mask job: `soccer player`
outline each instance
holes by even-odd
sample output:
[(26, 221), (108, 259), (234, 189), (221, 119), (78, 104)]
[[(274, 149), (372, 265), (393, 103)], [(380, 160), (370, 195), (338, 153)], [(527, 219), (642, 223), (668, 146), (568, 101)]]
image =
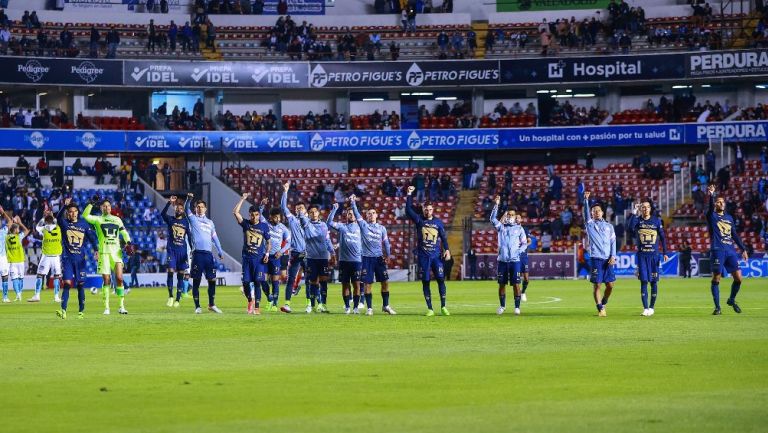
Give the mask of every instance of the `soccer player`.
[(62, 274), (61, 258), (62, 250), (62, 232), (61, 227), (57, 224), (53, 214), (50, 210), (46, 210), (43, 217), (36, 225), (36, 230), (42, 237), (42, 255), (38, 265), (35, 292), (32, 298), (28, 299), (28, 302), (39, 302), (41, 290), (45, 283), (49, 272), (53, 274), (54, 282), (54, 302), (61, 302), (59, 295), (60, 284), (59, 280)]
[(79, 210), (76, 204), (72, 203), (71, 198), (64, 198), (64, 205), (56, 216), (62, 231), (62, 242), (63, 246), (62, 259), (62, 267), (63, 287), (61, 305), (61, 309), (56, 312), (58, 317), (66, 320), (70, 288), (76, 287), (78, 292), (78, 301), (79, 307), (78, 318), (83, 319), (85, 304), (85, 294), (84, 285), (86, 276), (85, 269), (85, 256), (84, 243), (87, 238), (93, 248), (98, 247), (98, 239), (92, 227), (84, 219), (79, 217)]
[[(350, 303), (352, 291), (355, 297), (354, 314), (360, 314), (357, 305), (360, 298), (360, 280), (362, 265), (361, 246), (361, 229), (355, 221), (355, 216), (351, 208), (345, 212), (346, 223), (338, 223), (333, 221), (339, 207), (339, 203), (334, 203), (332, 209), (327, 218), (326, 225), (339, 233), (339, 279), (342, 285), (342, 294), (345, 307), (345, 314), (351, 314)], [(366, 293), (367, 315), (373, 315), (371, 295)]]
[[(668, 260), (665, 235), (662, 220), (657, 216), (651, 215), (651, 204), (649, 199), (638, 200), (628, 222), (628, 228), (634, 235), (636, 239), (637, 249), (636, 257), (638, 276), (641, 283), (641, 299), (643, 306), (642, 316), (652, 316), (657, 298), (659, 274), (659, 243), (665, 260)], [(649, 282), (651, 287), (651, 296), (649, 305), (648, 292), (648, 286)]]
[[(708, 186), (709, 200), (709, 207), (706, 215), (711, 243), (711, 254), (712, 270), (711, 291), (715, 307), (713, 315), (721, 315), (719, 288), (719, 284), (724, 270), (731, 274), (733, 278), (730, 295), (727, 301), (727, 305), (731, 306), (736, 313), (742, 313), (741, 309), (736, 302), (736, 297), (740, 289), (742, 280), (742, 274), (738, 264), (739, 258), (748, 259), (746, 248), (739, 236), (732, 216), (725, 212), (725, 201), (723, 197), (716, 197), (715, 185)], [(734, 242), (743, 252), (739, 255), (734, 247)]]
[[(168, 229), (168, 253), (166, 265), (167, 271), (167, 281), (168, 299), (166, 305), (169, 307), (179, 307), (181, 298), (187, 278), (188, 265), (187, 242), (190, 233), (189, 226), (189, 222), (186, 216), (183, 203), (174, 195), (169, 200), (166, 204), (161, 213), (162, 217), (166, 224)], [(173, 278), (175, 272), (177, 279), (176, 293), (175, 300), (173, 296)], [(176, 213), (172, 216), (167, 214), (169, 208), (173, 205)]]
[(190, 226), (190, 235), (193, 251), (191, 276), (193, 280), (193, 298), (195, 305), (195, 314), (201, 314), (202, 310), (200, 306), (199, 289), (203, 274), (208, 282), (208, 310), (218, 314), (223, 313), (215, 304), (216, 278), (216, 269), (211, 247), (216, 247), (219, 259), (223, 259), (223, 251), (213, 221), (206, 217), (207, 205), (205, 201), (199, 199), (195, 203), (195, 213), (191, 209), (191, 203), (194, 198), (194, 194), (188, 192), (185, 207)]
[(521, 279), (521, 255), (528, 245), (525, 231), (519, 224), (515, 224), (515, 210), (509, 210), (503, 215), (501, 222), (497, 218), (501, 197), (496, 195), (495, 204), (489, 219), (498, 233), (498, 244), (499, 252), (497, 260), (498, 279), (499, 289), (498, 288), (500, 305), (497, 311), (499, 315), (503, 314), (506, 308), (506, 284), (512, 284), (514, 292), (515, 315), (520, 315), (521, 289), (520, 285)]
[[(266, 279), (266, 265), (269, 260), (270, 240), (269, 228), (267, 224), (260, 220), (260, 210), (252, 204), (249, 209), (249, 220), (245, 220), (240, 213), (241, 207), (250, 194), (244, 192), (233, 210), (233, 215), (243, 231), (242, 268), (242, 278), (243, 292), (248, 301), (247, 314), (260, 315), (261, 285)], [(255, 290), (251, 292), (251, 283)]]
[(528, 250), (532, 242), (530, 232), (523, 224), (523, 219), (522, 215), (518, 214), (515, 217), (515, 222), (523, 228), (527, 241), (526, 247), (520, 255), (520, 262), (522, 281), (521, 302), (527, 302), (527, 297), (526, 293), (529, 283), (529, 269), (528, 262), (529, 264)]
[[(93, 226), (98, 238), (98, 259), (97, 272), (102, 275), (103, 282), (102, 287), (102, 295), (105, 308), (103, 315), (110, 315), (109, 297), (112, 281), (112, 272), (114, 272), (116, 286), (115, 291), (119, 299), (119, 314), (128, 314), (125, 305), (125, 294), (123, 284), (123, 256), (121, 246), (121, 240), (126, 246), (131, 244), (130, 236), (121, 219), (111, 214), (111, 203), (109, 199), (101, 199), (96, 195), (83, 211), (83, 219)], [(95, 216), (90, 213), (95, 203), (100, 205), (101, 215)]]
[[(6, 237), (6, 250), (9, 263), (9, 273), (16, 296), (15, 301), (21, 301), (21, 296), (23, 288), (23, 280), (25, 273), (25, 253), (22, 241), (25, 237), (29, 235), (30, 230), (23, 224), (18, 216), (15, 216)], [(7, 213), (5, 218), (10, 218)]]
[(8, 303), (12, 302), (8, 298), (9, 264), (6, 249), (6, 241), (9, 229), (13, 222), (9, 215), (4, 210), (0, 205), (0, 217), (1, 215), (5, 223), (0, 222), (1, 227), (0, 228), (0, 276), (2, 279), (2, 303)]
[(306, 214), (306, 209), (303, 203), (297, 203), (294, 208), (296, 215), (292, 214), (287, 205), (287, 198), (290, 187), (290, 182), (284, 183), (284, 190), (281, 199), (281, 208), (287, 220), (291, 235), (291, 241), (290, 246), (291, 254), (286, 287), (286, 304), (280, 310), (285, 313), (291, 313), (289, 291), (293, 296), (293, 286), (300, 268), (304, 276), (306, 288), (305, 290), (307, 302), (306, 311), (310, 314), (315, 304), (315, 299), (309, 289), (306, 255), (306, 249), (305, 234), (300, 217)]
[(356, 195), (349, 198), (356, 221), (361, 228), (362, 256), (362, 271), (361, 278), (364, 285), (364, 293), (369, 306), (372, 302), (372, 288), (374, 281), (381, 283), (382, 311), (393, 316), (397, 313), (389, 304), (390, 295), (388, 284), (388, 274), (387, 269), (390, 253), (390, 244), (386, 228), (377, 222), (378, 215), (375, 209), (369, 209), (366, 213), (366, 219), (361, 216), (356, 205)]
[(447, 316), (451, 315), (446, 307), (446, 289), (443, 263), (441, 259), (441, 249), (443, 250), (442, 256), (446, 261), (451, 257), (444, 226), (441, 220), (433, 216), (434, 209), (432, 205), (427, 203), (423, 205), (423, 217), (417, 214), (413, 207), (413, 198), (414, 186), (409, 186), (407, 190), (406, 207), (406, 214), (415, 223), (417, 232), (417, 256), (425, 301), (428, 309), (425, 316), (434, 316), (432, 305), (430, 283), (430, 271), (433, 272), (438, 285), (441, 303), (441, 314)]
[[(263, 217), (267, 202), (267, 199), (263, 199), (259, 209), (261, 222), (268, 223), (270, 240), (269, 259), (267, 263), (267, 274), (271, 280), (272, 288), (270, 299), (269, 311), (277, 311), (277, 303), (279, 299), (279, 295), (280, 279), (285, 277), (287, 261), (283, 267), (283, 259), (287, 257), (290, 246), (291, 237), (289, 229), (281, 223), (282, 215), (282, 211), (278, 208), (272, 208), (269, 213), (269, 221)], [(286, 304), (290, 309), (290, 299), (292, 294), (292, 290), (286, 290)], [(262, 283), (262, 289), (269, 289), (267, 280)]]
[[(590, 208), (589, 199), (591, 195), (590, 191), (585, 191), (584, 215), (587, 237), (587, 247), (590, 258), (590, 281), (593, 285), (593, 297), (595, 301), (599, 317), (607, 317), (606, 306), (611, 294), (615, 277), (613, 268), (615, 264), (616, 250), (616, 238), (613, 225), (603, 219), (603, 211), (599, 203), (593, 203)], [(603, 282), (605, 286), (605, 292), (601, 299), (600, 289)]]

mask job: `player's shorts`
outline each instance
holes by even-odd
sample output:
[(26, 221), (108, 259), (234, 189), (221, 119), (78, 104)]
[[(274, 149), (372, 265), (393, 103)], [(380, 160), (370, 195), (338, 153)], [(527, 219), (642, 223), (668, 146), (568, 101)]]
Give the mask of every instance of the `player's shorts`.
[(339, 261), (339, 279), (340, 283), (345, 284), (352, 283), (360, 281), (361, 278), (362, 262), (346, 261)]
[(609, 264), (607, 259), (590, 258), (590, 280), (593, 284), (608, 283), (616, 281), (613, 266)]
[(305, 271), (307, 266), (305, 253), (301, 253), (292, 251), (290, 257), (290, 268), (294, 268), (297, 266), (301, 266)]
[(117, 263), (123, 265), (122, 255), (122, 251), (117, 251), (110, 253), (105, 253), (99, 252), (99, 258), (97, 268), (97, 273), (101, 275), (110, 275), (116, 268)]
[(24, 278), (25, 272), (25, 263), (9, 263), (9, 273), (10, 279), (20, 279)]
[(281, 258), (278, 258), (270, 254), (268, 263), (266, 265), (266, 271), (269, 276), (279, 276), (281, 272)]
[(77, 286), (81, 282), (85, 282), (86, 277), (85, 266), (85, 261), (84, 257), (73, 256), (71, 257), (62, 257), (62, 277), (64, 281), (72, 281), (73, 286)]
[(261, 258), (243, 257), (242, 262), (242, 283), (261, 282), (265, 281), (267, 265), (263, 263)]
[(192, 278), (200, 278), (204, 275), (207, 280), (212, 280), (216, 278), (216, 268), (213, 255), (210, 251), (197, 250), (193, 252), (192, 261), (192, 265), (190, 274)]
[(182, 251), (177, 251), (173, 249), (169, 249), (167, 257), (166, 264), (167, 269), (171, 269), (175, 271), (187, 271), (189, 264), (189, 258), (186, 249)]
[(47, 256), (43, 255), (40, 259), (38, 266), (37, 275), (48, 275), (49, 271), (54, 276), (62, 276), (62, 269), (61, 256)]
[(307, 277), (309, 281), (313, 281), (320, 277), (328, 276), (330, 272), (328, 259), (306, 259), (306, 269)]
[(499, 285), (516, 284), (520, 284), (521, 280), (521, 275), (522, 261), (513, 261), (507, 262), (499, 261), (497, 264), (497, 280)]
[(387, 267), (383, 257), (364, 257), (362, 259), (362, 270), (361, 279), (364, 284), (372, 284), (374, 281), (379, 282), (385, 282), (389, 280)]
[(434, 273), (435, 278), (438, 280), (444, 279), (444, 269), (442, 260), (439, 255), (435, 256), (427, 254), (421, 251), (419, 251), (417, 259), (419, 270), (419, 277), (422, 282), (429, 282), (431, 279), (431, 273)]
[(9, 273), (10, 266), (6, 256), (0, 256), (0, 276), (4, 277), (8, 277)]
[(522, 253), (520, 256), (520, 268), (521, 266), (520, 272), (523, 273), (527, 273), (530, 271), (528, 270), (529, 260), (528, 253), (526, 252), (527, 253)]
[(719, 250), (712, 250), (710, 255), (712, 272), (722, 274), (726, 271), (730, 274), (740, 269), (738, 264), (740, 257), (735, 251), (718, 249)]
[(647, 254), (639, 253), (636, 256), (637, 263), (638, 277), (639, 280), (645, 282), (657, 282), (659, 279), (659, 263), (660, 265), (659, 255), (656, 253)]
[(280, 270), (283, 271), (287, 271), (289, 263), (289, 257), (287, 254), (283, 254), (280, 258)]

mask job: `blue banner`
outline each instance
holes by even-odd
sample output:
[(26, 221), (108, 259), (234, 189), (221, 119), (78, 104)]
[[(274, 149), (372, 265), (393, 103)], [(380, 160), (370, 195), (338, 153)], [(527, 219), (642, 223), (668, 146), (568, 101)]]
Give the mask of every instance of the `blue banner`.
[(459, 130), (399, 130), (377, 131), (319, 131), (311, 134), (309, 145), (310, 150), (315, 152), (324, 151), (370, 151), (374, 150), (389, 151), (421, 151), (444, 150), (493, 149), (498, 149), (499, 131), (492, 129), (483, 129), (477, 130), (461, 129)]
[[(739, 266), (743, 277), (748, 278), (755, 278), (768, 277), (768, 256), (764, 255), (763, 257), (753, 257), (746, 260), (739, 260)], [(730, 275), (726, 270), (723, 275), (726, 277)]]
[(499, 131), (501, 148), (544, 148), (567, 147), (633, 146), (664, 145), (685, 144), (685, 130), (682, 124), (655, 124), (653, 125), (622, 125), (575, 127), (552, 127), (503, 129)]
[(0, 132), (1, 142), (0, 148), (5, 150), (54, 151), (91, 151), (95, 152), (116, 151), (125, 151), (125, 133), (121, 131), (74, 130), (45, 130), (23, 129), (7, 129)]
[(184, 132), (154, 131), (138, 131), (134, 132), (126, 132), (126, 151), (154, 151), (183, 152), (209, 150), (221, 150), (233, 152), (280, 152), (295, 151), (300, 152), (307, 151), (308, 134), (304, 132), (270, 132), (258, 131), (238, 132), (216, 131)]
[[(614, 271), (617, 276), (634, 276), (637, 270), (636, 253), (617, 253), (616, 264)], [(659, 276), (676, 276), (680, 273), (678, 272), (679, 264), (679, 257), (678, 253), (669, 253), (669, 259), (665, 261), (662, 257), (660, 261)]]

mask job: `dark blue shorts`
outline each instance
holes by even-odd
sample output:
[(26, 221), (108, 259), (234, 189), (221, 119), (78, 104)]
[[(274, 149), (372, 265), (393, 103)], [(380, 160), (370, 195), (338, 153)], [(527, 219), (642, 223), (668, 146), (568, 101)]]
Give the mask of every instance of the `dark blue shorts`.
[(526, 252), (527, 253), (522, 253), (520, 256), (520, 268), (521, 266), (520, 272), (523, 273), (527, 273), (529, 272), (528, 267), (529, 262), (528, 253)]
[(741, 257), (734, 251), (724, 250), (712, 250), (710, 255), (711, 261), (711, 268), (713, 273), (723, 274), (724, 270), (731, 274), (740, 269), (738, 263)]
[(192, 261), (192, 269), (190, 274), (193, 279), (201, 278), (204, 275), (207, 280), (212, 280), (216, 278), (216, 267), (213, 255), (210, 251), (201, 251), (197, 250), (193, 252)]
[(638, 276), (638, 280), (645, 282), (657, 282), (659, 279), (659, 266), (660, 262), (658, 253), (638, 253), (636, 256)]
[(419, 277), (422, 282), (429, 282), (431, 279), (431, 271), (437, 280), (441, 280), (444, 279), (444, 270), (442, 260), (439, 255), (435, 256), (426, 254), (420, 251), (417, 258), (419, 269)]
[(289, 265), (291, 268), (298, 269), (297, 266), (299, 266), (306, 271), (306, 265), (307, 267), (306, 261), (305, 254), (292, 251), (290, 255), (290, 263)]
[(176, 271), (184, 271), (188, 269), (188, 257), (186, 249), (182, 251), (176, 251), (169, 248), (166, 265), (167, 269), (172, 269)]
[(324, 277), (329, 275), (330, 270), (328, 265), (329, 261), (328, 259), (306, 259), (306, 269), (307, 277), (309, 281), (314, 281), (320, 277)]
[(288, 269), (289, 261), (289, 257), (287, 254), (283, 254), (280, 258), (280, 271), (284, 271)]
[(243, 257), (242, 262), (242, 283), (260, 282), (265, 281), (267, 265), (263, 263), (261, 258)]
[(72, 281), (72, 285), (77, 287), (78, 283), (85, 282), (86, 277), (85, 266), (85, 261), (84, 257), (62, 257), (62, 279), (65, 281)]
[(499, 261), (497, 264), (497, 280), (500, 285), (515, 284), (520, 284), (521, 280), (522, 261), (517, 261), (505, 262)]
[(277, 258), (273, 255), (270, 255), (268, 263), (266, 265), (266, 271), (269, 276), (279, 276), (281, 272), (281, 258)]
[(362, 259), (362, 273), (361, 277), (364, 284), (373, 284), (375, 279), (376, 282), (385, 282), (389, 280), (387, 268), (383, 257), (364, 257)]
[(339, 261), (339, 279), (342, 284), (351, 283), (360, 281), (361, 276), (362, 262), (344, 261)]
[(608, 283), (616, 281), (613, 266), (608, 264), (608, 259), (590, 258), (590, 280), (593, 284)]

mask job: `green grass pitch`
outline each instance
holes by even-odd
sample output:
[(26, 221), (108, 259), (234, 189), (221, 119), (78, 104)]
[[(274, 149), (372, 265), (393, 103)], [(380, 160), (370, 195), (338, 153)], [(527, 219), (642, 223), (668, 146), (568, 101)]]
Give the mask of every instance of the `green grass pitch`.
[[(380, 312), (380, 296), (374, 291), (375, 315), (348, 317), (341, 314), (340, 285), (330, 285), (331, 315), (266, 313), (259, 317), (244, 315), (245, 303), (236, 287), (219, 288), (218, 303), (225, 314), (192, 315), (191, 300), (185, 300), (180, 309), (167, 308), (165, 289), (137, 289), (127, 297), (128, 316), (117, 316), (116, 298), (112, 296), (112, 316), (102, 316), (100, 296), (87, 293), (86, 319), (76, 320), (76, 295), (71, 298), (69, 319), (57, 319), (49, 291), (41, 304), (0, 304), (0, 375), (1, 432), (30, 432), (494, 432), (765, 432), (768, 427), (768, 280), (746, 279), (739, 300), (745, 312), (737, 316), (725, 303), (731, 280), (723, 283), (723, 316), (712, 317), (708, 279), (662, 281), (655, 317), (641, 317), (638, 282), (620, 279), (608, 307), (608, 318), (597, 318), (589, 286), (585, 281), (532, 281), (521, 317), (495, 315), (498, 299), (494, 282), (448, 282), (450, 317), (422, 317), (425, 309), (419, 283), (392, 284), (392, 303), (400, 315), (392, 318)], [(304, 309), (304, 292), (293, 302), (296, 310)]]

